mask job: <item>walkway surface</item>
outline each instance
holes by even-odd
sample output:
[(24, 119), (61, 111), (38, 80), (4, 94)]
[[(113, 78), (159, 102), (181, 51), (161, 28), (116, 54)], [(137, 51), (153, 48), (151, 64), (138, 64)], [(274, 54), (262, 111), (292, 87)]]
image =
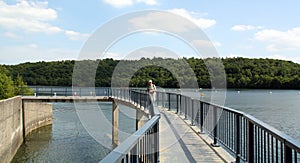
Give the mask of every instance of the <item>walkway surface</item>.
[(207, 143), (203, 140), (210, 140), (205, 138), (197, 133), (178, 115), (173, 112), (168, 111), (164, 108), (160, 108), (161, 113), (160, 126), (159, 131), (160, 129), (160, 162), (165, 163), (181, 162), (179, 163), (188, 162), (199, 162), (203, 163), (224, 162), (229, 162), (233, 161), (230, 156), (228, 160), (229, 153), (228, 155), (226, 151), (224, 155), (224, 151), (221, 147), (217, 147), (216, 146), (217, 150), (212, 147)]

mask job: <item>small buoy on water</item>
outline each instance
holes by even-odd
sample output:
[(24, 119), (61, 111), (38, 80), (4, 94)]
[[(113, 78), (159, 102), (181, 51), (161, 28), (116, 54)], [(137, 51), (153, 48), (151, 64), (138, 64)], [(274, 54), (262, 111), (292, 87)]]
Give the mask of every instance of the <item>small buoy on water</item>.
[(241, 91), (237, 91), (238, 95), (240, 92)]
[(271, 94), (272, 94), (272, 91), (268, 92)]

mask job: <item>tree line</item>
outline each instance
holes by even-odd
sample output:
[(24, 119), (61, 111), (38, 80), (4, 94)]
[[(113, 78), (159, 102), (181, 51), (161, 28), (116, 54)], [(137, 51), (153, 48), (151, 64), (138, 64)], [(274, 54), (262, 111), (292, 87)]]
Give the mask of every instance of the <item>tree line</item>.
[(29, 88), (27, 87), (22, 78), (20, 75), (15, 76), (15, 78), (13, 79), (9, 71), (4, 67), (0, 65), (0, 100), (3, 99), (9, 98), (17, 95), (24, 94), (33, 94), (33, 91)]
[[(227, 88), (245, 88), (268, 89), (300, 89), (300, 64), (294, 63), (290, 61), (286, 61), (273, 59), (257, 59), (241, 58), (209, 58), (205, 59), (193, 58), (183, 58), (179, 59), (165, 58), (142, 58), (139, 60), (118, 60), (110, 59), (94, 60), (72, 61), (58, 61), (48, 62), (24, 63), (16, 65), (3, 65), (2, 67), (6, 69), (6, 75), (11, 77), (15, 82), (18, 78), (22, 78), (25, 83), (29, 85), (60, 86), (71, 86), (72, 84), (78, 86), (87, 86), (108, 87), (112, 85), (118, 86), (144, 87), (151, 78), (157, 86), (170, 88), (189, 87), (194, 87), (196, 82), (197, 86), (201, 88), (212, 88), (212, 81), (217, 81), (223, 85), (227, 85)], [(211, 71), (216, 67), (220, 67), (213, 72), (225, 70), (226, 79), (223, 81), (220, 76), (211, 74)], [(219, 65), (221, 60), (222, 66)]]

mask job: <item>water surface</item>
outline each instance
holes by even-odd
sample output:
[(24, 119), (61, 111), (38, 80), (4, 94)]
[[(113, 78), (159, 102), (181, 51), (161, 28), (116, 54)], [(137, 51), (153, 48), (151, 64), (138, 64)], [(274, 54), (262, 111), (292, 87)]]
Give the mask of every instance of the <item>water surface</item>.
[[(82, 125), (78, 117), (73, 103), (53, 103), (53, 124), (35, 130), (28, 135), (27, 134), (26, 140), (19, 149), (12, 162), (84, 162), (97, 162), (103, 158), (112, 150), (112, 146), (108, 147), (103, 145), (92, 138)], [(120, 105), (120, 129), (129, 133), (133, 133), (135, 130), (135, 118), (134, 120), (135, 112), (133, 109)], [(106, 115), (107, 119), (111, 121), (111, 110), (112, 106), (111, 103), (86, 103), (84, 108), (89, 108), (90, 105), (92, 109), (96, 105), (100, 105), (101, 111)], [(111, 135), (111, 131), (102, 131), (107, 135)], [(111, 137), (108, 136), (106, 141), (111, 142)], [(127, 138), (122, 137), (120, 141), (122, 141)], [(122, 113), (126, 111), (126, 115)], [(100, 121), (98, 125), (102, 125)]]

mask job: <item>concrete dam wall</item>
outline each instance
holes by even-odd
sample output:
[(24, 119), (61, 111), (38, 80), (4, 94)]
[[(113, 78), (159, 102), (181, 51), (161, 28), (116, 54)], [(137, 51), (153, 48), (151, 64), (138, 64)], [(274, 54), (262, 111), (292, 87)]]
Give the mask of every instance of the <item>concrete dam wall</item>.
[(10, 162), (19, 148), (23, 141), (25, 136), (33, 130), (35, 129), (52, 123), (52, 104), (34, 102), (22, 103), (22, 97), (18, 96), (9, 99), (1, 100), (0, 103), (0, 158), (1, 162)]

